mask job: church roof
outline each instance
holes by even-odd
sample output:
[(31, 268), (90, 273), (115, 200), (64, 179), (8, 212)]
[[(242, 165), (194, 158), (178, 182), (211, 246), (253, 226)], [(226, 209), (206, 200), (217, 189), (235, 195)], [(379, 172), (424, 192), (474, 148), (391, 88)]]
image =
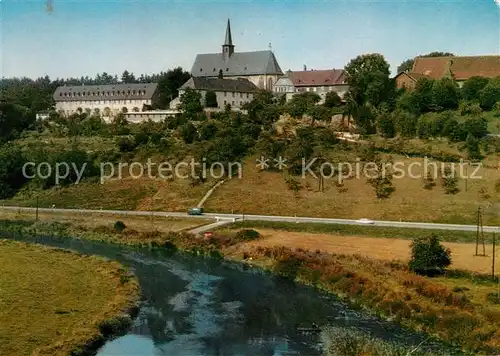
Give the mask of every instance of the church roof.
[(283, 74), (281, 69), (275, 57), (273, 52), (269, 50), (259, 51), (234, 53), (225, 61), (222, 53), (197, 54), (191, 73), (193, 77), (217, 77), (221, 69), (224, 76), (237, 76), (273, 74)]
[(158, 84), (154, 83), (142, 83), (140, 84), (122, 84), (100, 85), (61, 86), (57, 88), (53, 95), (53, 97), (56, 102), (67, 101), (112, 100), (150, 100), (153, 96), (157, 89)]
[(242, 92), (244, 93), (255, 92), (259, 90), (253, 83), (245, 79), (221, 79), (217, 78), (197, 77), (191, 77), (186, 83), (182, 85), (181, 90), (189, 88), (199, 90), (225, 91), (232, 92)]

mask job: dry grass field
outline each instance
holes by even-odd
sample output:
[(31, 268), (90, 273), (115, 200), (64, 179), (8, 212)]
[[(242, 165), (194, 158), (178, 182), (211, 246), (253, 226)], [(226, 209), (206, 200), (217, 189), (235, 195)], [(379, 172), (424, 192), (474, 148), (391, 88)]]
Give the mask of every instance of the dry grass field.
[[(357, 255), (374, 259), (390, 261), (396, 260), (407, 261), (410, 256), (410, 247), (411, 241), (402, 239), (392, 238), (372, 238), (364, 236), (342, 236), (302, 232), (290, 232), (268, 229), (257, 229), (264, 238), (247, 243), (250, 246), (262, 246), (266, 247), (283, 246), (293, 249), (300, 248), (312, 251), (318, 250), (329, 253)], [(486, 243), (486, 257), (480, 256), (475, 256), (475, 244), (469, 243), (458, 243), (444, 242), (442, 243), (452, 251), (452, 263), (451, 268), (465, 270), (483, 274), (487, 274), (491, 272), (492, 259), (492, 245)], [(500, 272), (500, 263), (497, 258), (496, 263), (496, 270)], [(482, 253), (482, 247), (479, 252)]]
[[(175, 181), (157, 180), (146, 177), (135, 179), (127, 177), (121, 180), (111, 180), (101, 184), (97, 182), (87, 182), (65, 187), (54, 188), (37, 192), (39, 200), (39, 206), (47, 208), (53, 205), (59, 208), (65, 208), (130, 210), (180, 211), (185, 212), (188, 208), (196, 205), (210, 187), (205, 185), (190, 186), (189, 180), (180, 179)], [(1, 203), (5, 205), (26, 206), (36, 207), (36, 193), (21, 192), (11, 199)]]
[(99, 325), (118, 317), (137, 302), (139, 295), (139, 288), (135, 279), (130, 277), (119, 263), (73, 253), (63, 250), (5, 240), (0, 240), (0, 299), (2, 307), (0, 309), (0, 355), (9, 356), (39, 354), (40, 355), (69, 355), (72, 351), (85, 346), (88, 342), (100, 337)]
[[(406, 177), (392, 180), (395, 190), (389, 198), (384, 200), (377, 199), (373, 187), (368, 184), (365, 178), (353, 178), (344, 181), (343, 191), (335, 186), (336, 176), (330, 180), (325, 179), (325, 192), (318, 191), (318, 181), (312, 177), (296, 177), (303, 189), (296, 193), (289, 189), (285, 181), (285, 173), (266, 171), (260, 172), (255, 166), (255, 157), (249, 159), (244, 166), (243, 179), (233, 178), (219, 188), (207, 202), (205, 207), (207, 211), (228, 212), (234, 211), (240, 213), (297, 216), (307, 216), (356, 219), (365, 218), (384, 220), (418, 221), (467, 224), (475, 224), (478, 206), (482, 206), (484, 213), (483, 220), (484, 224), (497, 225), (500, 197), (495, 190), (495, 183), (500, 177), (500, 169), (482, 167), (477, 174), (483, 179), (469, 179), (465, 190), (466, 181), (462, 178), (458, 182), (459, 192), (454, 195), (445, 194), (438, 178), (435, 186), (430, 190), (424, 189), (424, 180)], [(410, 159), (393, 156), (394, 161), (403, 162), (405, 167), (414, 162), (420, 162), (423, 166), (423, 159)], [(413, 167), (413, 175), (423, 174), (423, 168)], [(468, 174), (473, 174), (470, 168)]]
[[(113, 227), (116, 221), (120, 220), (126, 224), (127, 228), (140, 231), (151, 231), (155, 230), (161, 232), (180, 231), (193, 229), (199, 226), (214, 222), (210, 219), (200, 219), (167, 217), (115, 215), (94, 213), (93, 214), (48, 212), (44, 211), (39, 213), (39, 219), (41, 222), (48, 223), (56, 222), (61, 223), (74, 223), (87, 228), (93, 228), (102, 226)], [(35, 213), (19, 212), (14, 212), (10, 210), (2, 210), (0, 207), (0, 220), (35, 220)]]

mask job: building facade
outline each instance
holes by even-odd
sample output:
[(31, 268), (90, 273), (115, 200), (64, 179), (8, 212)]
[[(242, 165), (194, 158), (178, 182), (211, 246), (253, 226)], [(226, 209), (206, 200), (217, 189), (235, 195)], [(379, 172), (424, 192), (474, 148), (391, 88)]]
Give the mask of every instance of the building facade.
[(500, 56), (496, 55), (488, 55), (486, 56), (457, 56), (435, 57), (415, 57), (411, 71), (399, 73), (395, 78), (397, 87), (412, 89), (419, 78), (427, 78), (433, 80), (448, 78), (455, 80), (460, 88), (465, 81), (474, 76), (492, 78), (500, 75)]
[(180, 99), (184, 93), (188, 88), (197, 91), (201, 94), (201, 102), (203, 106), (206, 106), (206, 102), (205, 98), (208, 91), (211, 91), (215, 93), (217, 101), (217, 107), (220, 109), (224, 109), (226, 105), (230, 105), (232, 109), (240, 110), (245, 104), (250, 102), (253, 100), (254, 96), (259, 90), (257, 86), (247, 79), (229, 79), (209, 78), (191, 77), (179, 90), (179, 97), (173, 100), (170, 104), (171, 109), (177, 109), (180, 103)]
[(290, 100), (295, 94), (303, 92), (313, 92), (319, 95), (323, 103), (328, 92), (336, 92), (342, 99), (349, 88), (345, 80), (343, 70), (334, 69), (328, 70), (308, 70), (305, 66), (303, 71), (288, 71), (285, 76), (279, 78), (273, 87), (273, 91), (278, 94), (286, 95), (286, 101)]
[(53, 96), (56, 104), (56, 111), (65, 116), (80, 112), (86, 112), (90, 111), (98, 114), (105, 118), (114, 116), (120, 112), (138, 112), (143, 111), (144, 105), (149, 106), (153, 105), (157, 95), (157, 84), (152, 83), (146, 84), (123, 84), (101, 85), (61, 86), (57, 88)]
[(246, 79), (259, 88), (271, 91), (278, 78), (283, 75), (283, 73), (272, 50), (245, 52), (235, 52), (235, 47), (233, 44), (230, 23), (228, 19), (225, 40), (220, 53), (198, 54), (191, 71), (192, 76), (198, 78), (214, 78), (235, 79), (241, 78)]

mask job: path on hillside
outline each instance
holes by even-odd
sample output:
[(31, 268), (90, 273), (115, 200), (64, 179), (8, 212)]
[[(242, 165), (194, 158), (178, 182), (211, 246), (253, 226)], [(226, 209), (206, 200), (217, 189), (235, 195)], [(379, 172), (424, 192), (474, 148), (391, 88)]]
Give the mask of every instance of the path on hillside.
[[(205, 219), (210, 218), (231, 221), (239, 221), (243, 220), (303, 223), (333, 224), (350, 225), (368, 225), (357, 220), (349, 219), (320, 218), (308, 217), (294, 217), (284, 216), (233, 214), (215, 213), (206, 213), (202, 215), (188, 215), (187, 213), (175, 212), (135, 211), (111, 210), (66, 209), (50, 208), (39, 208), (40, 212), (92, 214), (108, 214), (119, 215), (142, 216), (168, 217), (191, 218), (200, 218)], [(387, 221), (375, 220), (373, 224), (368, 226), (374, 226), (404, 228), (410, 228), (440, 230), (467, 231), (476, 231), (477, 225), (444, 224), (436, 223), (415, 222)], [(32, 208), (11, 206), (0, 206), (0, 209), (14, 211), (35, 213), (36, 208)], [(500, 232), (500, 226), (483, 226), (483, 232)]]

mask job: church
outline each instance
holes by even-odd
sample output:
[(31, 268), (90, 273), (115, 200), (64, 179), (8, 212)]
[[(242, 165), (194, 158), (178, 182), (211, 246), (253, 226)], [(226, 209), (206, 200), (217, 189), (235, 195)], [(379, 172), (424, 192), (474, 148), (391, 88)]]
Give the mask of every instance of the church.
[(211, 78), (238, 79), (247, 79), (260, 89), (271, 90), (278, 79), (283, 73), (278, 63), (272, 50), (245, 52), (235, 52), (235, 47), (233, 44), (231, 31), (230, 20), (228, 19), (224, 44), (223, 44), (221, 53), (197, 54), (191, 73), (192, 77)]

